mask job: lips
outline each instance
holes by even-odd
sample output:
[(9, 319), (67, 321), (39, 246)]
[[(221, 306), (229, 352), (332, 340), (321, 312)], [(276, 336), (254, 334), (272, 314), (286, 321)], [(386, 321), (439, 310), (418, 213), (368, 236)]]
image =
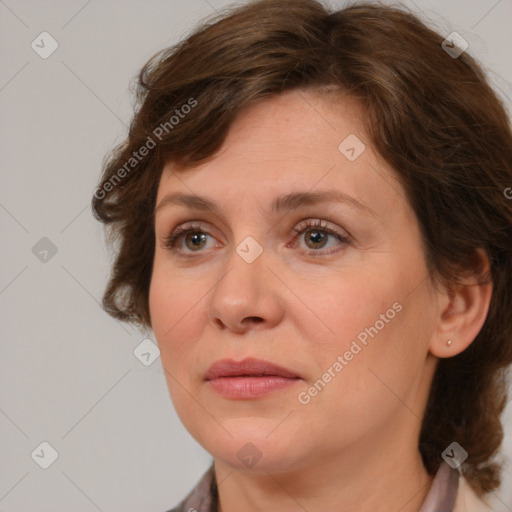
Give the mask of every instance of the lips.
[(231, 359), (226, 359), (220, 360), (211, 365), (204, 376), (205, 380), (211, 380), (220, 378), (237, 377), (256, 377), (271, 376), (285, 378), (300, 378), (295, 372), (274, 364), (259, 359), (251, 358), (247, 358), (238, 362)]

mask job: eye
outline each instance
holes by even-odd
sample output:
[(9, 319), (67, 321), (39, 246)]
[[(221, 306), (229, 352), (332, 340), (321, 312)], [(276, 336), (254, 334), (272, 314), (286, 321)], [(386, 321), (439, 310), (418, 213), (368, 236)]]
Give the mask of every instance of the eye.
[[(175, 250), (186, 253), (187, 252), (200, 252), (207, 244), (207, 237), (212, 236), (205, 231), (202, 225), (195, 223), (188, 223), (177, 227), (174, 231), (164, 238), (163, 244), (166, 249)], [(182, 239), (185, 245), (186, 249), (182, 249), (182, 243), (178, 243)]]
[[(325, 221), (308, 219), (304, 221), (292, 230), (299, 236), (295, 238), (304, 240), (307, 248), (312, 249), (311, 251), (306, 251), (306, 254), (316, 256), (330, 254), (339, 251), (339, 245), (350, 244), (351, 240), (349, 236), (333, 228), (328, 227)], [(333, 239), (333, 238), (342, 243), (336, 245), (325, 251), (318, 250), (328, 248), (329, 238)], [(306, 237), (301, 237), (304, 233)]]
[[(306, 234), (305, 238), (300, 238), (305, 240), (306, 247), (312, 250), (304, 252), (313, 256), (321, 256), (340, 251), (339, 245), (347, 245), (351, 243), (351, 238), (347, 235), (333, 228), (328, 227), (325, 221), (308, 219), (304, 221), (292, 230), (292, 231), (298, 235), (294, 240), (292, 247), (295, 247), (296, 241), (301, 235)], [(188, 222), (178, 227), (171, 233), (163, 239), (163, 247), (170, 250), (178, 252), (185, 256), (193, 256), (193, 253), (198, 253), (203, 252), (203, 249), (208, 248), (208, 237), (213, 238), (204, 228), (200, 223)], [(329, 248), (329, 239), (335, 239), (339, 243)]]

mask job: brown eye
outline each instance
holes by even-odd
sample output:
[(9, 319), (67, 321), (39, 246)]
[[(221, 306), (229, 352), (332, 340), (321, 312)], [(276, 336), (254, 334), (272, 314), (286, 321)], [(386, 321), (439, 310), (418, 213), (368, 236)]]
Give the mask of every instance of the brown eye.
[[(314, 229), (305, 231), (305, 239), (306, 243), (310, 248), (315, 249), (323, 248), (327, 242), (329, 235), (320, 230)], [(308, 243), (311, 242), (311, 245)]]
[(213, 238), (201, 225), (193, 223), (191, 224), (186, 224), (178, 227), (163, 240), (163, 247), (172, 251), (185, 254), (197, 253), (201, 252), (208, 245), (208, 237)]
[[(322, 220), (314, 220), (308, 219), (292, 230), (298, 235), (295, 240), (304, 241), (305, 246), (310, 249), (306, 254), (313, 256), (321, 256), (331, 254), (340, 250), (340, 246), (342, 247), (350, 244), (351, 240), (349, 236), (330, 227)], [(328, 247), (330, 240), (338, 241), (332, 247)]]
[(185, 243), (187, 247), (193, 251), (200, 249), (205, 245), (206, 241), (206, 233), (192, 231), (187, 233), (186, 234), (185, 239)]

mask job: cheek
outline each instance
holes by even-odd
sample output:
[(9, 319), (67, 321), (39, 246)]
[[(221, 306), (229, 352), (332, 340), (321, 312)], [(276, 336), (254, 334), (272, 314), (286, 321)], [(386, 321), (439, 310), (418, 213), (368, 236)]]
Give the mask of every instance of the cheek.
[(176, 312), (174, 296), (168, 283), (167, 277), (158, 264), (158, 257), (155, 260), (149, 292), (149, 306), (153, 332), (159, 344), (163, 343), (165, 333), (173, 324), (174, 317)]
[(374, 395), (380, 377), (399, 394), (407, 394), (407, 388), (421, 372), (432, 330), (432, 318), (428, 293), (425, 287), (420, 287), (411, 295), (410, 278), (395, 272), (390, 267), (383, 271), (361, 271), (330, 280), (329, 285), (313, 295), (309, 285), (308, 300), (315, 314), (296, 315), (297, 322), (301, 322), (301, 330), (315, 355), (319, 377), (336, 363), (341, 355), (343, 359), (343, 369), (338, 365), (338, 375), (344, 376), (336, 381), (341, 385), (337, 390), (357, 389), (370, 390)]
[(195, 400), (191, 400), (190, 394), (183, 391), (191, 389), (191, 368), (196, 368), (195, 353), (196, 345), (193, 341), (199, 339), (200, 321), (199, 317), (201, 309), (200, 295), (192, 291), (193, 286), (184, 286), (178, 275), (171, 275), (160, 266), (155, 264), (149, 294), (149, 304), (152, 322), (152, 329), (160, 351), (161, 363), (164, 369), (169, 395), (181, 420), (189, 429), (194, 427), (188, 423), (202, 411), (194, 409)]
[(149, 293), (149, 305), (153, 331), (161, 352), (162, 361), (166, 368), (173, 368), (185, 353), (186, 348), (191, 346), (190, 339), (194, 337), (194, 330), (198, 328), (199, 324), (196, 317), (200, 309), (200, 294), (196, 293), (194, 283), (184, 284), (182, 279), (171, 269), (160, 263), (156, 257)]
[[(391, 280), (387, 281), (381, 278), (375, 270), (361, 268), (350, 272), (341, 272), (315, 282), (311, 280), (305, 281), (297, 294), (310, 311), (305, 312), (302, 306), (302, 315), (297, 315), (297, 320), (301, 322), (302, 331), (312, 341), (326, 349), (330, 349), (337, 352), (348, 349), (351, 341), (379, 320), (379, 315), (389, 310), (400, 295), (398, 289)], [(390, 316), (396, 311), (392, 309)]]

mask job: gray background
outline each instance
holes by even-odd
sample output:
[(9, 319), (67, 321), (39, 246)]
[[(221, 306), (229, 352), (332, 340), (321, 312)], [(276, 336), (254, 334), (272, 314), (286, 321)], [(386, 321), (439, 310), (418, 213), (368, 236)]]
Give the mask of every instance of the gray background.
[[(165, 511), (184, 497), (210, 463), (210, 456), (194, 441), (181, 424), (172, 407), (159, 359), (146, 368), (132, 352), (146, 335), (109, 317), (98, 307), (111, 263), (100, 226), (92, 217), (89, 204), (105, 153), (124, 137), (132, 112), (129, 84), (144, 63), (154, 52), (183, 38), (199, 20), (229, 3), (222, 0), (155, 1), (70, 1), (0, 0), (0, 47), (1, 157), (0, 222), (2, 237), (0, 280), (1, 335), (0, 382), (0, 510), (4, 512), (82, 511)], [(484, 64), (499, 95), (512, 106), (512, 0), (418, 0), (403, 2), (447, 34), (457, 30), (469, 43), (469, 51)], [(502, 511), (512, 510), (512, 473), (511, 466), (512, 408), (510, 400), (504, 417), (507, 433), (503, 450), (509, 461), (498, 496), (504, 503)], [(33, 40), (45, 30), (59, 43), (58, 50), (44, 60), (30, 47)], [(47, 470), (41, 468), (31, 456), (43, 440), (51, 444), (60, 456)], [(34, 245), (47, 236), (58, 250), (43, 263), (33, 252)]]

